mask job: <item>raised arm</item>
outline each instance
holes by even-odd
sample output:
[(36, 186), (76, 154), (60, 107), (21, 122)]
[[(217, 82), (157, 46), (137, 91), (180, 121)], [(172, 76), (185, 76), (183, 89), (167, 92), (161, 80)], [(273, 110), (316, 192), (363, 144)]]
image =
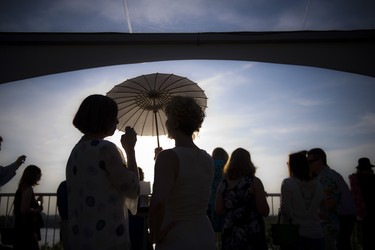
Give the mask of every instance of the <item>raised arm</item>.
[(122, 135), (121, 139), (121, 143), (125, 151), (127, 157), (127, 161), (128, 169), (138, 174), (138, 168), (136, 160), (135, 151), (135, 146), (137, 139), (137, 135), (133, 128), (127, 127), (126, 126), (125, 132), (126, 130), (125, 134)]

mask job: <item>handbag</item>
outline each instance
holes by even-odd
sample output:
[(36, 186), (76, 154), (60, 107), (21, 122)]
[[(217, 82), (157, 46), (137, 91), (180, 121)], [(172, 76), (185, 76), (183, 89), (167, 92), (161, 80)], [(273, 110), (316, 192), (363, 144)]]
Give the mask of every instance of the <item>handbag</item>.
[(292, 224), (290, 220), (289, 224), (281, 224), (280, 221), (280, 213), (279, 211), (277, 224), (271, 224), (271, 226), (272, 240), (274, 245), (283, 246), (296, 246), (298, 241), (299, 235), (299, 225), (293, 224)]

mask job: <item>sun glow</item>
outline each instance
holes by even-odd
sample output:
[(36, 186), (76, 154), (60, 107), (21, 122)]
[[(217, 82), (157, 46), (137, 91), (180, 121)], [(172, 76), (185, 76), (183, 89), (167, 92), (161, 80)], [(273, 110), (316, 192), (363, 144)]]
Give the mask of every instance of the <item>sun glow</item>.
[[(142, 168), (144, 172), (145, 176), (145, 181), (149, 181), (153, 184), (154, 174), (154, 149), (157, 148), (157, 138), (150, 136), (138, 136), (136, 146), (135, 145), (137, 163), (138, 167)], [(174, 140), (168, 138), (164, 135), (159, 137), (160, 145), (163, 149), (166, 149), (174, 147)], [(116, 144), (121, 150), (124, 154), (124, 151), (121, 145), (120, 139), (123, 134), (123, 132), (116, 130), (113, 136), (106, 138), (110, 141)]]

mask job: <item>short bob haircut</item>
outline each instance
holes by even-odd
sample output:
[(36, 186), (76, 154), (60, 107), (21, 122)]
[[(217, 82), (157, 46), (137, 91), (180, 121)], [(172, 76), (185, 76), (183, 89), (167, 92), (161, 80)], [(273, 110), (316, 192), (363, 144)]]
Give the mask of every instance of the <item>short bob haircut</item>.
[(91, 95), (84, 99), (79, 108), (73, 120), (73, 125), (84, 134), (88, 134), (105, 133), (109, 131), (112, 127), (114, 123), (117, 119), (118, 109), (116, 102), (107, 96), (94, 94), (96, 95)]
[(166, 126), (168, 130), (169, 136), (175, 131), (179, 131), (188, 136), (192, 136), (194, 132), (199, 132), (199, 128), (200, 129), (205, 117), (205, 113), (199, 105), (194, 98), (190, 97), (182, 96), (174, 96), (168, 103), (165, 108), (165, 112), (167, 116)]
[(32, 186), (37, 185), (39, 180), (40, 180), (41, 174), (41, 169), (35, 165), (30, 165), (25, 168), (21, 178), (19, 182), (19, 187), (26, 186)]
[(250, 152), (242, 148), (237, 148), (231, 155), (224, 167), (223, 174), (224, 178), (231, 180), (239, 179), (240, 178), (246, 176), (254, 176), (256, 171), (256, 169), (254, 165), (251, 160)]

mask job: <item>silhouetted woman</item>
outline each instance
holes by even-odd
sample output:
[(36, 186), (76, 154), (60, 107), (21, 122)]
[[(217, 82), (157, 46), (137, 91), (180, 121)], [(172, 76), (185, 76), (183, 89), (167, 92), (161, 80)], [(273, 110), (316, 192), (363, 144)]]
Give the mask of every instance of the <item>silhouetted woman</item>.
[(222, 236), (222, 250), (240, 250), (244, 249), (267, 250), (267, 246), (265, 230), (264, 216), (268, 216), (269, 212), (269, 207), (267, 202), (264, 188), (260, 179), (255, 176), (255, 167), (251, 160), (250, 152), (242, 148), (239, 148), (234, 151), (224, 167), (224, 178), (217, 188), (217, 192), (215, 208), (217, 213), (224, 215), (224, 220)]
[(73, 125), (84, 134), (73, 149), (67, 163), (66, 172), (68, 195), (68, 210), (69, 234), (68, 249), (76, 250), (87, 249), (99, 249), (124, 250), (131, 249), (129, 236), (128, 219), (128, 209), (135, 214), (137, 210), (137, 200), (139, 192), (139, 180), (134, 148), (137, 138), (134, 129), (127, 127), (126, 132), (120, 139), (127, 156), (127, 163), (115, 144), (103, 139), (112, 135), (116, 129), (118, 109), (116, 102), (107, 96), (99, 95), (91, 95), (83, 100), (73, 120)]
[(281, 188), (281, 212), (284, 223), (290, 223), (300, 225), (299, 232), (299, 238), (297, 246), (282, 246), (282, 249), (317, 250), (324, 250), (324, 235), (320, 220), (320, 216), (323, 211), (321, 208), (323, 204), (324, 197), (323, 188), (320, 184), (317, 179), (313, 179), (310, 174), (309, 164), (308, 163), (305, 152), (297, 152), (289, 155), (288, 165), (290, 177), (283, 180)]
[(38, 240), (40, 240), (40, 214), (43, 209), (42, 203), (38, 204), (38, 201), (43, 202), (39, 197), (37, 202), (34, 195), (33, 186), (37, 185), (41, 178), (42, 174), (40, 168), (34, 165), (29, 165), (24, 171), (20, 180), (18, 188), (15, 195), (14, 205), (15, 223), (15, 231), (16, 233), (15, 238), (14, 249), (19, 250), (39, 250)]
[(193, 136), (194, 132), (198, 132), (204, 119), (205, 115), (201, 108), (193, 98), (187, 97), (174, 97), (166, 107), (165, 109), (167, 117), (166, 125), (168, 130), (168, 137), (175, 139), (175, 147), (160, 152), (157, 157), (155, 164), (155, 170), (153, 192), (150, 205), (150, 229), (152, 242), (156, 244), (156, 250), (172, 250), (176, 249), (183, 250), (215, 250), (215, 242), (213, 229), (207, 215), (207, 208), (210, 195), (210, 191), (213, 175), (213, 162), (211, 156), (205, 151), (197, 147), (193, 141)]
[(223, 170), (226, 163), (229, 157), (228, 153), (224, 149), (220, 147), (216, 147), (212, 153), (212, 157), (214, 161), (214, 178), (211, 187), (211, 194), (209, 203), (208, 214), (214, 230), (216, 239), (216, 244), (218, 249), (221, 249), (221, 237), (223, 221), (223, 217), (219, 215), (215, 212), (215, 203), (217, 187), (223, 178)]

